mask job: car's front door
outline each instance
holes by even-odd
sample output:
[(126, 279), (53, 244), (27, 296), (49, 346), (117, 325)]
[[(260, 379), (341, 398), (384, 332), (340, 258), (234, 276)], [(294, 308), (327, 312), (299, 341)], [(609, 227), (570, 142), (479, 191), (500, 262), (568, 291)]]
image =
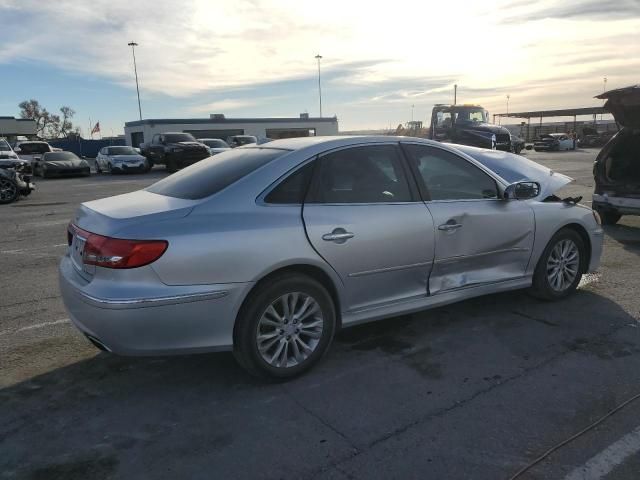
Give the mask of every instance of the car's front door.
[(427, 199), (426, 204), (433, 217), (436, 239), (434, 265), (429, 280), (429, 290), (431, 294), (519, 278), (524, 276), (531, 254), (534, 237), (535, 223), (533, 211), (526, 201), (501, 200), (496, 180), (478, 166), (463, 157), (441, 148), (408, 143), (403, 146)]
[(406, 167), (398, 144), (381, 144), (345, 148), (326, 154), (318, 159), (310, 189), (303, 208), (303, 217), (308, 237), (315, 250), (325, 259), (340, 276), (344, 284), (346, 305), (341, 305), (344, 311), (354, 311), (427, 295), (428, 274), (432, 263), (434, 247), (434, 230), (431, 215), (410, 186)]

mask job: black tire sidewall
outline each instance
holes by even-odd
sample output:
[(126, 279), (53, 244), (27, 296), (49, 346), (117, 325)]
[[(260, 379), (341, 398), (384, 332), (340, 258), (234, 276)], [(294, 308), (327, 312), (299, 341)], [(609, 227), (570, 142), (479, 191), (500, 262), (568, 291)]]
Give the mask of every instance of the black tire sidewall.
[[(545, 248), (539, 260), (534, 274), (533, 285), (533, 292), (537, 297), (549, 300), (563, 299), (575, 291), (579, 283), (589, 261), (586, 257), (586, 250), (584, 241), (580, 235), (576, 231), (569, 228), (563, 228), (554, 235)], [(561, 292), (554, 290), (549, 284), (546, 269), (549, 257), (553, 249), (559, 241), (569, 239), (573, 241), (578, 248), (580, 258), (579, 271), (570, 287)]]
[[(276, 278), (252, 292), (239, 312), (234, 331), (234, 353), (240, 364), (252, 374), (273, 379), (287, 379), (300, 375), (318, 363), (330, 347), (336, 329), (336, 316), (334, 303), (328, 292), (321, 284), (309, 277), (298, 274), (288, 274)], [(265, 309), (274, 301), (281, 296), (293, 292), (301, 292), (311, 296), (317, 301), (322, 311), (324, 321), (322, 338), (311, 356), (301, 364), (295, 367), (283, 368), (274, 367), (263, 360), (258, 350), (256, 340), (256, 331), (258, 327), (258, 323)]]
[(17, 201), (20, 195), (20, 191), (16, 183), (9, 179), (6, 180), (10, 182), (14, 185), (15, 189), (15, 194), (11, 199), (5, 200), (0, 200), (0, 204), (9, 204), (14, 202)]

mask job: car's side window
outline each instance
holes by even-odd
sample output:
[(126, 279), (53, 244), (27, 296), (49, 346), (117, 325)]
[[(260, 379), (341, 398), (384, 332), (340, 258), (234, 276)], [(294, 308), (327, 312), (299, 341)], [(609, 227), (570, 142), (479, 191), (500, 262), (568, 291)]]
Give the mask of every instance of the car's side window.
[(498, 191), (496, 182), (492, 177), (465, 159), (453, 153), (437, 148), (407, 143), (404, 147), (412, 163), (415, 167), (427, 190), (430, 200), (453, 200), (486, 199), (498, 198)]
[(412, 200), (407, 179), (403, 169), (398, 149), (395, 145), (373, 145), (356, 147), (341, 150), (325, 155), (318, 160), (319, 164), (314, 172), (313, 192), (308, 201), (312, 203), (385, 203), (408, 202)]
[(302, 204), (308, 189), (315, 162), (310, 162), (287, 177), (278, 184), (264, 199), (265, 203), (274, 204)]

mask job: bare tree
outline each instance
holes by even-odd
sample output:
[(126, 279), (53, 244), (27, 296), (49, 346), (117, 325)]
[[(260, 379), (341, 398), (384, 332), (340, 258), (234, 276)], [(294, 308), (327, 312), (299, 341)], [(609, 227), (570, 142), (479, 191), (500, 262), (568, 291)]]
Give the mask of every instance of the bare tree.
[(71, 120), (75, 114), (74, 110), (68, 106), (64, 106), (60, 108), (62, 116), (48, 112), (36, 99), (30, 99), (19, 104), (21, 118), (34, 120), (36, 123), (36, 133), (39, 137), (48, 138), (53, 138), (66, 137), (75, 130)]

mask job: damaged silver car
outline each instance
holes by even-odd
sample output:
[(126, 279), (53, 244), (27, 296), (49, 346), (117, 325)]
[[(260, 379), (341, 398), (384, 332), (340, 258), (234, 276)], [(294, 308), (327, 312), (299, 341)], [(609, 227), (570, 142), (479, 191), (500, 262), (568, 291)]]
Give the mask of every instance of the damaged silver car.
[(594, 167), (595, 189), (593, 197), (593, 208), (600, 214), (603, 224), (616, 224), (623, 215), (640, 215), (640, 85), (636, 85), (606, 92), (595, 98), (606, 99), (605, 108), (612, 113), (618, 125), (622, 127), (618, 133), (607, 142), (598, 155)]
[(573, 199), (561, 200), (553, 194), (572, 179), (512, 153), (407, 138), (407, 137), (312, 137), (281, 140), (233, 149), (201, 161), (142, 190), (82, 204), (69, 226), (68, 249), (60, 264), (60, 282), (63, 299), (74, 324), (100, 349), (124, 355), (149, 355), (231, 350), (248, 372), (285, 379), (306, 371), (326, 353), (337, 329), (430, 308), (485, 294), (525, 288), (547, 301), (564, 298), (575, 290), (583, 274), (599, 266), (603, 233), (596, 214)]

